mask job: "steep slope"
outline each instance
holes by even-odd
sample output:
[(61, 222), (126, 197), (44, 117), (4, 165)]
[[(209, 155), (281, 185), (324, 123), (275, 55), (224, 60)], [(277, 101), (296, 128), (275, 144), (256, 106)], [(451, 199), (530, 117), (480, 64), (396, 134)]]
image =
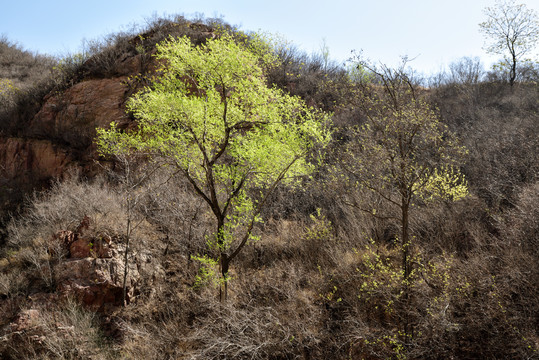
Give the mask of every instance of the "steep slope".
[(63, 60), (50, 72), (51, 76), (25, 91), (19, 91), (10, 98), (10, 104), (5, 100), (0, 108), (0, 203), (2, 207), (0, 218), (4, 217), (7, 211), (13, 211), (27, 192), (47, 185), (52, 179), (61, 177), (68, 171), (77, 171), (84, 176), (94, 176), (98, 170), (96, 149), (94, 142), (97, 127), (103, 127), (114, 121), (121, 127), (129, 126), (129, 117), (125, 110), (125, 103), (128, 97), (144, 85), (143, 78), (155, 68), (152, 58), (155, 44), (170, 35), (178, 36), (187, 35), (195, 41), (202, 41), (209, 36), (213, 36), (213, 27), (199, 23), (192, 23), (178, 16), (174, 21), (158, 19), (142, 34), (126, 33), (111, 35), (99, 44), (93, 44), (92, 55), (83, 62), (76, 56), (67, 60)]

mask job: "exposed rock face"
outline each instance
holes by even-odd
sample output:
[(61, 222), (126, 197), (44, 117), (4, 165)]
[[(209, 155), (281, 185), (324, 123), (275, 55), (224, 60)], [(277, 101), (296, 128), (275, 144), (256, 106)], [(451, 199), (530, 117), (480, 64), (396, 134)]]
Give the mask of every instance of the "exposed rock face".
[(61, 176), (68, 168), (73, 161), (72, 157), (66, 150), (59, 146), (54, 145), (50, 141), (18, 138), (0, 138), (0, 164), (2, 171), (2, 177), (9, 180), (18, 179), (22, 181), (29, 180), (29, 178), (36, 180)]
[[(95, 161), (98, 157), (95, 143), (96, 127), (107, 127), (111, 122), (116, 121), (122, 126), (127, 126), (129, 119), (124, 107), (128, 94), (127, 76), (111, 78), (85, 80), (60, 93), (54, 92), (46, 96), (44, 104), (16, 137), (10, 137), (0, 132), (0, 219), (22, 199), (26, 193), (42, 186), (52, 179), (62, 177), (70, 170), (77, 170), (82, 175), (93, 176), (98, 170)], [(133, 68), (138, 67), (130, 63), (129, 59), (124, 60)]]
[(27, 331), (34, 326), (37, 321), (39, 317), (39, 311), (36, 309), (27, 309), (19, 312), (19, 313), (15, 319), (10, 325), (10, 329), (12, 332), (23, 331)]
[(42, 108), (33, 118), (24, 132), (24, 137), (14, 138), (0, 138), (0, 168), (2, 168), (1, 178), (10, 180), (24, 178), (28, 181), (37, 181), (61, 176), (70, 167), (80, 167), (84, 170), (84, 164), (96, 158), (96, 154), (94, 142), (97, 127), (104, 127), (114, 121), (125, 124), (128, 120), (124, 106), (128, 88), (125, 76), (111, 79), (94, 79), (81, 82), (61, 93), (49, 94)]
[[(123, 260), (118, 256), (106, 259), (89, 257), (80, 259), (70, 259), (58, 265), (55, 270), (58, 284), (58, 292), (63, 295), (75, 298), (88, 308), (95, 310), (105, 310), (112, 306), (118, 306), (122, 304), (122, 299), (123, 295), (122, 291), (124, 267)], [(136, 284), (140, 277), (135, 264), (131, 263), (127, 266), (129, 266), (127, 289), (128, 287), (127, 297), (133, 297)]]
[(53, 94), (49, 95), (44, 105), (31, 121), (28, 131), (29, 136), (52, 139), (59, 141), (77, 149), (85, 149), (92, 145), (96, 132), (96, 128), (108, 126), (111, 122), (116, 121), (121, 123), (128, 120), (123, 106), (126, 99), (127, 87), (126, 83), (127, 77), (109, 79), (96, 79), (84, 81), (77, 84), (60, 94)]
[[(68, 259), (57, 264), (54, 269), (55, 281), (58, 285), (57, 292), (61, 297), (75, 298), (86, 307), (93, 310), (104, 311), (111, 307), (121, 305), (123, 298), (123, 285), (125, 244), (114, 242), (110, 236), (86, 237), (83, 232), (89, 227), (89, 218), (85, 217), (75, 232), (67, 231), (59, 231), (55, 237), (60, 240), (68, 251)], [(126, 280), (127, 301), (134, 297), (140, 277), (136, 262), (140, 262), (138, 254), (132, 254), (129, 259), (128, 265), (128, 276)]]

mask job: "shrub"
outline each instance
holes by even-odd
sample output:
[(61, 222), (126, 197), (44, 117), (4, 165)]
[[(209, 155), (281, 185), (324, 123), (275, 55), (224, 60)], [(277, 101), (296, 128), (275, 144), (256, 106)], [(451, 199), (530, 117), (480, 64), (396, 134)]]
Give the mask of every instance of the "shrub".
[(86, 311), (70, 300), (62, 304), (51, 305), (47, 308), (33, 309), (25, 330), (7, 335), (10, 339), (10, 343), (0, 345), (0, 354), (9, 359), (97, 359), (101, 360), (117, 358), (115, 353), (105, 339), (99, 325), (99, 319), (94, 313)]

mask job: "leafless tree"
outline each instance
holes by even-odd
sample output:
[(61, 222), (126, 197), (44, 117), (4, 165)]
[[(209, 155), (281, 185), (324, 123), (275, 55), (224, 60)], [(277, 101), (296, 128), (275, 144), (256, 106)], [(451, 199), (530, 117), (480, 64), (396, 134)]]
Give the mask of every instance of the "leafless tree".
[(509, 81), (512, 88), (517, 77), (517, 66), (522, 61), (524, 56), (532, 51), (539, 40), (539, 17), (535, 11), (527, 8), (524, 4), (516, 4), (514, 0), (498, 0), (495, 6), (485, 8), (484, 12), (487, 17), (486, 21), (479, 24), (480, 30), (490, 42), (485, 48), (488, 53), (495, 54), (504, 55), (504, 60), (502, 66), (509, 66)]

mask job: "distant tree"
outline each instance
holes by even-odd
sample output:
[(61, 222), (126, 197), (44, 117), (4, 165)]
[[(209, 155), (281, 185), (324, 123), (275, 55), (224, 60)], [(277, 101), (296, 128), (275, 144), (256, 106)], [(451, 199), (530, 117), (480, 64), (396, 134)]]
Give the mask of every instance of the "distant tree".
[(509, 81), (512, 88), (517, 76), (517, 69), (518, 63), (522, 61), (524, 56), (532, 51), (539, 40), (539, 17), (535, 11), (527, 8), (524, 4), (516, 4), (514, 0), (498, 0), (495, 7), (489, 7), (485, 8), (484, 12), (487, 17), (486, 21), (479, 24), (481, 32), (492, 42), (486, 48), (487, 52), (504, 56), (504, 63), (509, 69)]
[(330, 63), (330, 51), (329, 47), (325, 38), (323, 38), (320, 47), (320, 55), (323, 61), (323, 71), (327, 71)]
[(267, 85), (263, 68), (276, 61), (263, 41), (252, 40), (239, 43), (226, 34), (197, 47), (186, 38), (170, 39), (158, 45), (156, 59), (163, 64), (153, 84), (131, 98), (127, 106), (137, 120), (138, 128), (134, 131), (120, 131), (113, 122), (110, 129), (98, 131), (100, 149), (105, 154), (116, 152), (144, 152), (155, 158), (161, 158), (185, 176), (192, 186), (193, 191), (206, 203), (216, 222), (215, 234), (207, 241), (213, 252), (197, 258), (207, 265), (210, 273), (213, 266), (220, 266), (220, 301), (226, 301), (230, 265), (248, 241), (256, 239), (253, 229), (269, 196), (280, 183), (295, 184), (299, 177), (313, 172), (314, 165), (308, 161), (308, 154), (316, 145), (325, 146), (331, 136), (325, 125), (328, 116), (308, 107), (300, 98), (287, 95), (282, 91)]
[[(455, 137), (440, 120), (436, 110), (420, 98), (417, 87), (405, 71), (406, 59), (400, 68), (392, 69), (384, 66), (380, 68), (365, 62), (359, 65), (375, 74), (381, 85), (369, 83), (364, 84), (361, 98), (358, 102), (366, 116), (366, 122), (356, 130), (354, 140), (350, 143), (342, 165), (353, 185), (373, 193), (379, 199), (379, 203), (385, 203), (397, 208), (399, 215), (396, 219), (400, 222), (400, 236), (398, 240), (402, 255), (402, 273), (403, 283), (406, 290), (412, 270), (412, 239), (410, 227), (410, 211), (413, 206), (421, 203), (426, 204), (437, 198), (456, 200), (467, 194), (467, 187), (458, 169), (465, 151), (457, 142)], [(376, 217), (387, 218), (393, 215), (383, 213), (376, 204), (352, 203), (352, 205)]]

